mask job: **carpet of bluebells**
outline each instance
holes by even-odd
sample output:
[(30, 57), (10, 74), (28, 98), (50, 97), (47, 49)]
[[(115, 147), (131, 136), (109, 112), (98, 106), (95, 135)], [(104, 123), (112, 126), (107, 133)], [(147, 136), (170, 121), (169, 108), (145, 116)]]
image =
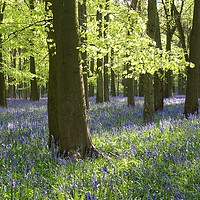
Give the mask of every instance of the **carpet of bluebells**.
[(143, 100), (140, 98), (136, 98), (136, 107), (127, 106), (126, 99), (122, 97), (112, 98), (109, 103), (101, 104), (95, 104), (95, 99), (90, 99), (90, 108), (87, 112), (89, 125), (93, 142), (98, 149), (106, 153), (112, 153), (113, 156), (96, 159), (88, 158), (84, 160), (78, 159), (65, 159), (57, 158), (56, 153), (56, 149), (49, 150), (47, 144), (48, 139), (47, 108), (47, 100), (42, 98), (40, 102), (35, 103), (25, 100), (8, 100), (8, 108), (0, 108), (0, 199), (32, 200), (37, 199), (45, 200), (49, 199), (70, 200), (104, 200), (157, 199), (173, 199), (177, 200), (186, 199), (200, 199), (200, 121), (198, 117), (191, 116), (186, 120), (182, 114), (184, 99), (183, 97), (172, 98), (165, 100), (165, 109), (156, 113), (152, 123), (146, 124), (142, 123), (142, 108)]

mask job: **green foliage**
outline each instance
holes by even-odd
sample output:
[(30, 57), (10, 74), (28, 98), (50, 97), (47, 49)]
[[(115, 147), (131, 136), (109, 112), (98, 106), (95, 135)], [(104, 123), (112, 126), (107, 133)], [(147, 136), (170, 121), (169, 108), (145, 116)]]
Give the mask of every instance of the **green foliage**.
[[(90, 0), (86, 1), (87, 13), (87, 18), (86, 31), (81, 27), (80, 36), (86, 39), (79, 48), (81, 52), (87, 52), (87, 61), (96, 60), (103, 57), (107, 54), (111, 55), (111, 47), (113, 50), (113, 64), (109, 61), (108, 65), (117, 73), (127, 75), (125, 67), (128, 63), (131, 73), (128, 75), (137, 79), (139, 74), (148, 72), (152, 74), (161, 69), (165, 71), (172, 70), (174, 74), (184, 71), (189, 64), (185, 62), (184, 54), (179, 44), (179, 37), (174, 37), (171, 52), (166, 52), (164, 47), (162, 50), (157, 49), (155, 43), (146, 35), (147, 11), (147, 6), (145, 1), (141, 5), (142, 12), (138, 9), (137, 11), (131, 10), (127, 4), (120, 1), (109, 1), (107, 8), (104, 0)], [(27, 1), (6, 1), (6, 8), (4, 14), (4, 20), (1, 25), (0, 32), (2, 34), (3, 44), (2, 42), (3, 49), (4, 71), (6, 75), (13, 78), (15, 84), (24, 82), (28, 83), (34, 77), (29, 72), (29, 56), (35, 56), (37, 69), (36, 75), (40, 85), (44, 85), (48, 79), (48, 53), (46, 41), (47, 37), (46, 32), (49, 28), (47, 24), (52, 26), (51, 22), (46, 20), (52, 18), (52, 13), (45, 13), (45, 7), (43, 2), (36, 1), (34, 10), (30, 10)], [(192, 19), (192, 2), (189, 0), (184, 3), (182, 8), (180, 1), (175, 1), (178, 11), (182, 10), (182, 21), (186, 35), (189, 35)], [(166, 22), (170, 19), (170, 25), (174, 26), (174, 21), (172, 17), (167, 19), (162, 17), (164, 12), (162, 4), (158, 4), (160, 15), (162, 39), (162, 46), (165, 46), (166, 30)], [(18, 49), (16, 57), (17, 63), (17, 67), (13, 69), (13, 57), (10, 52), (14, 49)], [(164, 1), (168, 13), (169, 15), (172, 1)], [(102, 21), (96, 21), (97, 10), (102, 13)], [(101, 31), (103, 36), (105, 31), (107, 36), (98, 37), (99, 33), (98, 23), (101, 23)], [(105, 16), (109, 14), (109, 22), (106, 23)], [(90, 80), (94, 82), (95, 76), (90, 76)], [(80, 5), (84, 2), (80, 0)], [(179, 35), (175, 32), (175, 36)], [(101, 3), (102, 8), (99, 7)]]
[[(35, 9), (31, 11), (27, 2), (21, 1), (7, 1), (6, 8), (4, 14), (4, 18), (0, 31), (2, 35), (3, 57), (3, 70), (6, 76), (13, 78), (14, 82), (9, 84), (14, 84), (29, 83), (32, 78), (36, 76), (39, 84), (41, 85), (45, 85), (48, 75), (48, 54), (46, 42), (45, 22), (45, 15), (44, 4), (37, 2), (35, 5)], [(36, 70), (36, 75), (34, 75), (29, 72), (29, 62), (30, 56), (35, 57), (37, 69)], [(16, 56), (13, 56), (11, 52), (15, 49), (17, 50)], [(16, 67), (17, 68), (13, 69), (13, 62), (14, 58), (16, 61)]]

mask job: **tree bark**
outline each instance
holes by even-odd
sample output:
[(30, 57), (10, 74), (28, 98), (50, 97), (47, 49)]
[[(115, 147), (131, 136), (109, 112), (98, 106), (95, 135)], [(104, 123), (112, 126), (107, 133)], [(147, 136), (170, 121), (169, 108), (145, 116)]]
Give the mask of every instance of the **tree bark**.
[(111, 62), (110, 60), (111, 66), (111, 95), (112, 97), (116, 97), (116, 93), (115, 78), (115, 73), (113, 69), (112, 68), (112, 67), (114, 63), (114, 59), (113, 61), (114, 57), (114, 50), (115, 49), (111, 48)]
[[(6, 92), (5, 81), (4, 73), (1, 70), (0, 72), (0, 106), (5, 107), (7, 106)], [(2, 46), (2, 35), (0, 32), (0, 70), (4, 69), (3, 68), (3, 61)], [(3, 22), (3, 17), (6, 5), (6, 4), (5, 0), (0, 7), (1, 8), (0, 13), (0, 26)]]
[(80, 56), (79, 52), (77, 48), (79, 45), (78, 32), (77, 28), (78, 26), (77, 11), (76, 0), (61, 0), (57, 1), (53, 1), (52, 8), (53, 11), (56, 47), (56, 56), (57, 66), (56, 71), (57, 85), (58, 91), (57, 89), (58, 117), (58, 121), (60, 138), (59, 145), (59, 153), (64, 156), (69, 156), (75, 153), (79, 154), (83, 157), (93, 150), (93, 145), (92, 145), (87, 124), (86, 115), (86, 106), (84, 94), (84, 90), (82, 73), (80, 65)]
[[(94, 95), (94, 84), (92, 81), (89, 85), (89, 97), (93, 97)], [(90, 65), (90, 70), (92, 74), (93, 77), (94, 71), (94, 58), (91, 58)]]
[(187, 70), (187, 80), (186, 93), (186, 97), (184, 109), (184, 113), (187, 117), (190, 114), (197, 114), (199, 105), (198, 104), (198, 89), (199, 81), (200, 61), (200, 55), (199, 51), (200, 47), (200, 11), (199, 13), (200, 7), (200, 1), (198, 0), (194, 0), (194, 5), (193, 24), (190, 39), (190, 50), (189, 61), (193, 62), (196, 66), (193, 68), (188, 67)]
[[(49, 21), (47, 25), (47, 42), (49, 54), (49, 72), (48, 91), (48, 117), (49, 133), (49, 137), (48, 144), (49, 148), (50, 148), (55, 145), (55, 146), (59, 146), (59, 142), (60, 138), (58, 123), (58, 92), (56, 74), (57, 76), (56, 57), (55, 37), (54, 31), (52, 25), (53, 24)], [(52, 0), (45, 0), (45, 6), (47, 19), (49, 20), (48, 16), (52, 10)]]
[(151, 74), (147, 73), (143, 76), (144, 84), (145, 82), (144, 87), (144, 103), (143, 118), (144, 122), (148, 122), (152, 120), (153, 115), (155, 111), (154, 102), (154, 95), (153, 80), (153, 76)]
[[(79, 17), (79, 25), (80, 31), (84, 33), (84, 35), (80, 38), (81, 42), (81, 44), (86, 44), (87, 38), (86, 34), (87, 24), (87, 17), (86, 4), (86, 0), (83, 0), (81, 4), (81, 2), (78, 3), (79, 13), (78, 11)], [(83, 73), (84, 87), (85, 97), (86, 105), (87, 109), (89, 109), (88, 94), (88, 65), (87, 56), (87, 52), (85, 49), (85, 51), (81, 53), (81, 57), (83, 64), (82, 62), (83, 68)]]
[[(102, 70), (103, 72), (103, 59), (101, 58), (97, 58), (97, 90), (96, 99), (96, 103), (103, 103), (104, 101), (104, 90), (103, 75)], [(101, 5), (100, 3), (99, 8), (97, 11), (97, 16), (96, 16), (98, 24), (98, 38), (101, 38), (102, 36), (102, 15), (101, 11), (102, 7), (102, 3)], [(100, 53), (99, 51), (98, 53)]]
[[(37, 80), (35, 76), (31, 81), (31, 89), (30, 100), (33, 101), (39, 101), (39, 93), (38, 91)], [(36, 73), (36, 69), (35, 58), (36, 57), (30, 56), (30, 71), (34, 76)], [(29, 0), (30, 8), (32, 12), (34, 9), (34, 0)], [(30, 41), (30, 44), (33, 48), (34, 44), (31, 42), (33, 41)]]
[[(109, 102), (109, 81), (108, 66), (109, 57), (108, 52), (104, 57), (104, 102)], [(106, 38), (108, 31), (109, 15), (108, 13), (107, 13), (104, 18), (104, 38)], [(109, 8), (109, 0), (106, 0), (105, 10), (108, 10)], [(107, 47), (108, 49), (108, 46)]]
[[(165, 74), (165, 85), (164, 94), (165, 98), (168, 98), (173, 96), (173, 72), (172, 70), (168, 70)], [(176, 27), (175, 26), (171, 28), (169, 19), (167, 19), (167, 25), (166, 42), (166, 51), (171, 51), (171, 44), (173, 35), (176, 29)]]

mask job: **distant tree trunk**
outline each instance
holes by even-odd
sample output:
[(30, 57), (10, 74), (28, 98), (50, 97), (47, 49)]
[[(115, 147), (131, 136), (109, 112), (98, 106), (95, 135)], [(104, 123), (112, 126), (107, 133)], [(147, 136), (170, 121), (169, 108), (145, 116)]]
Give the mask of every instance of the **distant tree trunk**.
[(198, 0), (194, 0), (194, 6), (193, 23), (190, 40), (190, 53), (189, 60), (195, 64), (195, 67), (193, 68), (188, 67), (187, 70), (187, 80), (186, 93), (186, 97), (184, 109), (184, 113), (187, 117), (190, 114), (194, 114), (198, 113), (198, 91), (199, 81), (200, 61), (200, 52), (199, 54), (200, 46), (200, 1)]
[[(92, 81), (89, 85), (89, 97), (93, 97), (94, 95), (94, 84)], [(90, 70), (92, 74), (93, 77), (94, 71), (94, 58), (91, 58), (90, 65)]]
[[(149, 17), (152, 17), (152, 20), (149, 21), (149, 29), (148, 35), (156, 42), (157, 46), (157, 48), (162, 49), (161, 38), (160, 29), (160, 25), (159, 18), (157, 10), (157, 1), (155, 0), (153, 1), (151, 0), (150, 10), (152, 10), (149, 12), (152, 12)], [(155, 72), (154, 77), (154, 101), (155, 111), (164, 109), (163, 108), (164, 102), (164, 94), (163, 81), (161, 77), (161, 76), (163, 73), (162, 69), (159, 69), (158, 72)], [(154, 15), (153, 13), (154, 11)]]
[[(127, 85), (127, 101), (128, 105), (133, 106), (135, 106), (134, 91), (134, 78), (132, 76), (132, 71), (130, 70), (130, 66), (131, 66), (129, 62), (127, 64), (127, 73), (128, 77), (129, 75), (131, 76), (126, 79)], [(131, 2), (130, 9), (135, 10), (136, 10), (137, 2), (137, 0), (132, 0)], [(130, 31), (128, 29), (128, 35), (130, 35)], [(127, 56), (129, 56), (128, 53)]]
[(118, 71), (117, 78), (117, 96), (120, 96), (120, 73)]
[[(155, 111), (154, 97), (153, 80), (153, 75), (147, 73), (143, 75), (144, 85), (144, 102), (143, 117), (144, 121), (151, 121), (154, 113)], [(157, 14), (156, 1), (157, 0), (148, 0), (148, 16), (147, 29), (147, 33), (154, 41), (155, 39), (156, 21)]]
[[(5, 81), (4, 73), (1, 71), (3, 68), (3, 62), (2, 47), (2, 35), (0, 32), (0, 106), (4, 107), (7, 106), (6, 92)], [(1, 11), (0, 9), (0, 26), (2, 22), (3, 24), (3, 17), (6, 5), (6, 4), (5, 0), (0, 7)]]
[[(109, 80), (108, 67), (108, 63), (109, 59), (108, 52), (104, 57), (104, 102), (109, 102)], [(104, 24), (104, 38), (108, 37), (107, 36), (108, 30), (109, 17), (109, 14), (107, 13), (104, 18), (105, 23)], [(107, 10), (108, 12), (109, 6), (109, 0), (106, 0), (105, 10)], [(108, 49), (108, 46), (107, 47)]]
[[(39, 95), (37, 83), (36, 77), (34, 77), (31, 81), (31, 89), (30, 100), (35, 101), (39, 101)], [(31, 56), (30, 57), (30, 72), (35, 75), (36, 74), (36, 70), (35, 57)], [(31, 12), (32, 11), (34, 10), (34, 0), (29, 0)], [(35, 45), (33, 44), (31, 40), (31, 46)]]
[(116, 97), (116, 93), (115, 80), (115, 73), (112, 68), (114, 63), (114, 59), (113, 61), (114, 57), (114, 50), (115, 49), (111, 48), (111, 62), (110, 60), (111, 66), (111, 95), (112, 97)]
[[(103, 59), (101, 58), (97, 58), (97, 90), (96, 99), (96, 103), (103, 103), (104, 101), (104, 90), (103, 75), (102, 70), (103, 72)], [(99, 8), (97, 11), (97, 16), (96, 16), (98, 24), (98, 29), (99, 35), (98, 33), (98, 38), (101, 38), (102, 36), (102, 15), (101, 11), (102, 7), (102, 3), (101, 5), (100, 3)], [(99, 51), (98, 53), (100, 53)]]
[(128, 98), (127, 96), (128, 101), (128, 105), (133, 106), (135, 106), (134, 91), (134, 79), (133, 78), (129, 78), (127, 79), (128, 85)]
[[(181, 21), (181, 13), (179, 13), (175, 5), (173, 4), (172, 3), (172, 8), (174, 13), (174, 17), (176, 25), (177, 28), (179, 33), (181, 45), (184, 51), (185, 60), (188, 61), (189, 61), (189, 57), (187, 49), (185, 35), (184, 36), (184, 31)], [(181, 72), (178, 76), (178, 94), (185, 94), (186, 90), (185, 92), (186, 79)]]
[[(166, 2), (163, 0), (162, 1), (162, 5), (163, 3), (165, 13), (166, 21), (167, 24), (166, 25), (167, 30), (166, 31), (166, 51), (171, 51), (171, 44), (173, 35), (176, 29), (176, 26), (172, 26), (173, 22), (173, 17), (172, 7), (172, 3), (168, 4), (169, 3), (168, 1)], [(165, 77), (164, 90), (164, 94), (165, 98), (168, 98), (173, 96), (173, 71), (171, 70), (169, 70), (165, 72)], [(167, 2), (167, 6), (166, 4)]]
[(144, 74), (140, 74), (139, 77), (139, 96), (142, 97), (144, 96), (144, 77), (145, 75)]
[(79, 45), (78, 33), (77, 29), (78, 25), (77, 12), (76, 0), (61, 0), (57, 1), (52, 1), (52, 7), (54, 20), (54, 24), (56, 47), (56, 56), (57, 66), (56, 70), (57, 86), (58, 90), (57, 91), (58, 114), (59, 135), (60, 133), (59, 150), (60, 154), (64, 156), (71, 155), (77, 151), (83, 158), (94, 150), (94, 149), (90, 139), (89, 130), (87, 125), (86, 112), (86, 106), (84, 94), (84, 90), (82, 73), (80, 65), (80, 56), (79, 52), (77, 48)]
[[(13, 84), (14, 79), (12, 77), (8, 76), (8, 85), (9, 83), (8, 88), (7, 96), (10, 98), (16, 98), (16, 88), (15, 84)], [(13, 49), (10, 54), (11, 54), (11, 64), (13, 68), (16, 68), (16, 60), (17, 50), (15, 49)]]
[(144, 103), (143, 120), (146, 122), (148, 122), (152, 120), (153, 115), (155, 111), (154, 102), (154, 95), (153, 80), (153, 76), (151, 74), (147, 73), (143, 76), (144, 84), (145, 82), (144, 87)]
[[(86, 33), (87, 25), (87, 17), (86, 4), (86, 0), (82, 0), (84, 1), (78, 3), (79, 10), (78, 15), (79, 13), (79, 26), (81, 31), (85, 33), (85, 35), (81, 37), (81, 42), (82, 44), (86, 44), (87, 38)], [(87, 51), (85, 50), (86, 51), (81, 53), (81, 58), (83, 61), (82, 66), (83, 64), (83, 72), (84, 88), (85, 93), (86, 107), (89, 108), (88, 95), (88, 66), (87, 55)]]
[[(36, 77), (34, 77), (31, 81), (31, 89), (30, 100), (35, 101), (39, 101), (39, 95), (37, 83)], [(31, 56), (30, 57), (30, 71), (32, 74), (36, 74), (36, 68), (35, 61), (35, 57)]]
[[(56, 53), (55, 38), (54, 31), (52, 25), (53, 24), (49, 22), (47, 25), (48, 30), (47, 33), (47, 42), (49, 54), (49, 73), (48, 92), (48, 118), (49, 132), (49, 136), (48, 145), (50, 148), (54, 145), (58, 146), (59, 144), (60, 137), (58, 123), (58, 97), (57, 76), (56, 56), (55, 51)], [(45, 6), (47, 18), (52, 10), (52, 0), (45, 0)]]
[[(165, 87), (164, 94), (165, 98), (168, 98), (173, 96), (173, 72), (172, 70), (168, 70), (165, 74)], [(166, 51), (171, 51), (171, 44), (173, 35), (176, 29), (176, 28), (174, 25), (171, 29), (171, 23), (170, 25), (171, 21), (170, 22), (169, 17), (167, 17), (167, 25), (166, 42)], [(166, 15), (167, 16), (168, 16), (167, 12)]]

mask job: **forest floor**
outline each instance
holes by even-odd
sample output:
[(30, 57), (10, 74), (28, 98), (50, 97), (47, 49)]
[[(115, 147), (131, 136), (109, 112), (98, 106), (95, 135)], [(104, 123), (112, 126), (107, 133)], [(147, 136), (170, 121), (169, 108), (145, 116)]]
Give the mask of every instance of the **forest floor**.
[(110, 200), (151, 199), (174, 199), (178, 200), (185, 199), (200, 199), (200, 122), (199, 117), (191, 116), (186, 120), (183, 114), (184, 96), (179, 96), (165, 100), (165, 109), (156, 113), (152, 123), (144, 124), (142, 121), (142, 114), (143, 98), (136, 98), (136, 107), (127, 106), (126, 98), (122, 97), (111, 98), (110, 103), (96, 104), (93, 98), (90, 99), (90, 108), (87, 112), (88, 118), (88, 122), (93, 142), (97, 148), (106, 153), (115, 155), (109, 159), (105, 158), (94, 159), (88, 158), (86, 160), (76, 159), (66, 159), (56, 158), (56, 149), (49, 150), (47, 146), (48, 137), (47, 110), (47, 100), (42, 98), (40, 102), (35, 103), (25, 100), (8, 100), (8, 108), (0, 108), (0, 199), (31, 199), (29, 200), (38, 199), (45, 200), (49, 199), (70, 200), (88, 200), (97, 199), (102, 200), (106, 199)]

